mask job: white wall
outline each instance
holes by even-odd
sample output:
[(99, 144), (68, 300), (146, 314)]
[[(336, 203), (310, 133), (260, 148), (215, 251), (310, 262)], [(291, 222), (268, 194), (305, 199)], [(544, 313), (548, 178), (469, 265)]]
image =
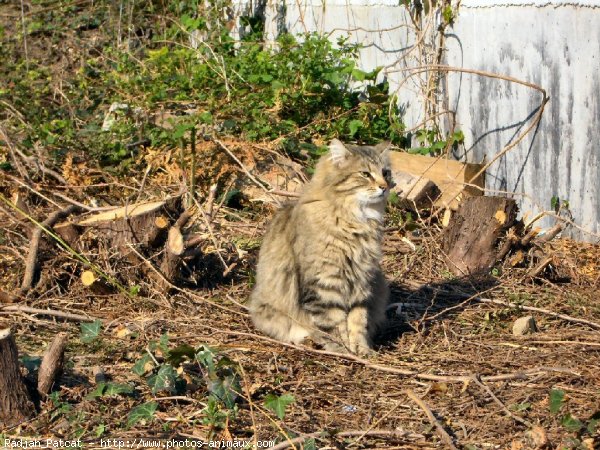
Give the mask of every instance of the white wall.
[[(574, 238), (598, 242), (600, 234), (600, 0), (561, 1), (553, 0), (510, 1), (492, 0), (462, 0), (455, 26), (447, 32), (445, 61), (448, 65), (506, 75), (539, 85), (546, 90), (550, 98), (539, 126), (518, 145), (490, 167), (487, 174), (487, 187), (492, 193), (498, 191), (514, 192), (522, 212), (531, 217), (542, 209), (549, 209), (553, 194), (568, 200), (576, 223), (593, 234), (584, 233), (575, 228), (569, 232)], [(366, 70), (386, 65), (392, 91), (404, 80), (405, 73), (397, 69), (411, 65), (414, 40), (408, 16), (398, 0), (326, 0), (320, 1), (270, 0), (266, 3), (267, 31), (272, 37), (284, 27), (294, 33), (309, 31), (333, 32), (333, 36), (350, 34), (352, 40), (366, 45), (361, 54), (361, 66)], [(491, 161), (498, 152), (528, 126), (541, 101), (541, 95), (532, 89), (496, 79), (453, 73), (448, 78), (449, 107), (456, 111), (458, 126), (466, 135), (467, 155), (457, 155), (473, 162)], [(417, 77), (402, 85), (399, 101), (408, 106), (406, 120), (408, 126), (420, 123), (424, 116)], [(552, 218), (539, 223), (546, 227), (553, 225)]]

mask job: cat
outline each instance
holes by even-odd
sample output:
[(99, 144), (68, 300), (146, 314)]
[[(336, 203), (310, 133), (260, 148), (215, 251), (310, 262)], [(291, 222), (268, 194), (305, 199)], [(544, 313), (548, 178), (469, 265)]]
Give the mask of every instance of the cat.
[(255, 286), (250, 296), (249, 309), (255, 327), (272, 337), (285, 342), (298, 343), (308, 338), (323, 346), (326, 350), (364, 355), (371, 353), (373, 334), (385, 319), (385, 310), (389, 296), (389, 290), (380, 266), (384, 212), (389, 191), (393, 185), (390, 169), (388, 143), (371, 146), (346, 145), (335, 138), (330, 144), (328, 151), (317, 163), (312, 180), (306, 184), (297, 202), (283, 207), (276, 213), (266, 233), (259, 254)]

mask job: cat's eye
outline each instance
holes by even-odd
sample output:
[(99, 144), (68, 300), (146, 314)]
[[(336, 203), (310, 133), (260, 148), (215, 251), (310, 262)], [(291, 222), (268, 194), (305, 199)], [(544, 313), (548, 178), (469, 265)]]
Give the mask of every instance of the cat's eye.
[(373, 179), (373, 177), (371, 173), (367, 171), (363, 171), (359, 174), (365, 178), (369, 179)]

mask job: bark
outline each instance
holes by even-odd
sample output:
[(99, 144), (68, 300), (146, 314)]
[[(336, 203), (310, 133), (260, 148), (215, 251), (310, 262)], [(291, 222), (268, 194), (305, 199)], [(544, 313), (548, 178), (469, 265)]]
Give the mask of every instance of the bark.
[(0, 329), (0, 428), (2, 428), (14, 426), (32, 417), (35, 413), (35, 409), (21, 375), (19, 367), (18, 352), (14, 338), (10, 329)]
[(502, 240), (507, 238), (507, 232), (515, 222), (517, 213), (516, 201), (501, 197), (470, 197), (463, 201), (445, 231), (443, 242), (443, 249), (455, 274), (460, 275), (467, 275), (487, 271), (497, 262), (501, 253), (506, 253), (504, 246), (500, 244)]

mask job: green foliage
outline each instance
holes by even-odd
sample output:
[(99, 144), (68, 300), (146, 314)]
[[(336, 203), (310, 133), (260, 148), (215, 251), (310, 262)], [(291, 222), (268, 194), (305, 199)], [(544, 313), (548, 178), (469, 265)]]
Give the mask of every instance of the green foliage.
[(122, 384), (110, 382), (99, 382), (95, 390), (88, 394), (87, 398), (91, 399), (103, 397), (116, 397), (122, 394), (128, 395), (134, 393), (133, 387), (127, 384)]
[(160, 366), (156, 374), (150, 376), (147, 380), (148, 384), (152, 389), (153, 394), (163, 391), (173, 394), (178, 391), (178, 377), (174, 368), (169, 364), (165, 364)]
[(431, 156), (438, 156), (444, 153), (450, 149), (457, 150), (460, 145), (464, 144), (464, 135), (462, 131), (457, 131), (445, 138), (442, 138), (439, 131), (434, 129), (420, 129), (415, 133), (415, 137), (419, 146), (408, 149), (408, 152), (412, 154), (419, 154)]
[[(239, 372), (237, 364), (226, 356), (219, 354), (216, 350), (204, 345), (195, 348), (185, 343), (172, 348), (169, 343), (168, 335), (164, 333), (158, 340), (149, 343), (148, 350), (135, 364), (132, 369), (134, 373), (141, 377), (145, 377), (153, 395), (162, 393), (171, 394), (183, 394), (188, 380), (192, 380), (195, 385), (206, 385), (206, 406), (203, 410), (204, 415), (203, 422), (215, 430), (223, 427), (227, 418), (236, 416), (238, 410), (237, 403), (241, 389)], [(100, 391), (101, 395), (106, 395), (106, 391)]]
[[(559, 418), (560, 424), (569, 432), (575, 435), (571, 438), (574, 445), (579, 446), (583, 444), (578, 440), (586, 435), (594, 436), (600, 423), (600, 409), (591, 415), (586, 421), (584, 421), (569, 412), (567, 412)], [(559, 389), (552, 389), (549, 394), (549, 409), (551, 413), (556, 416), (561, 410), (565, 406), (566, 400), (565, 392)]]
[(565, 397), (565, 392), (559, 389), (551, 389), (549, 396), (549, 409), (552, 414), (555, 415), (559, 412), (562, 407)]
[(284, 394), (280, 396), (271, 392), (270, 394), (266, 395), (264, 399), (264, 406), (272, 411), (276, 414), (279, 419), (284, 419), (286, 414), (286, 407), (295, 402), (295, 398), (289, 394)]
[(129, 414), (127, 424), (130, 427), (140, 422), (149, 423), (153, 418), (156, 410), (158, 406), (157, 402), (152, 401), (137, 406), (132, 409)]
[(99, 336), (101, 329), (102, 323), (99, 319), (95, 321), (90, 323), (81, 323), (80, 328), (80, 339), (82, 343), (90, 343), (96, 340)]
[[(367, 72), (357, 67), (358, 46), (341, 37), (336, 43), (316, 34), (297, 36), (282, 34), (272, 47), (262, 42), (263, 25), (259, 18), (248, 16), (241, 19), (246, 28), (242, 42), (234, 42), (222, 12), (229, 2), (218, 0), (207, 5), (195, 1), (173, 2), (136, 2), (135, 7), (136, 26), (148, 37), (127, 36), (128, 46), (118, 46), (112, 36), (109, 8), (64, 7), (48, 13), (43, 21), (28, 20), (28, 34), (46, 33), (57, 46), (68, 32), (78, 33), (85, 42), (87, 29), (107, 29), (94, 40), (93, 51), (72, 55), (75, 66), (65, 70), (31, 58), (24, 60), (20, 43), (12, 40), (0, 49), (3, 60), (0, 75), (7, 83), (7, 89), (0, 89), (0, 100), (7, 99), (25, 119), (14, 123), (26, 136), (22, 143), (27, 149), (42, 144), (59, 162), (69, 150), (85, 151), (107, 169), (121, 171), (132, 168), (140, 148), (133, 143), (149, 139), (153, 145), (175, 145), (193, 126), (206, 125), (220, 133), (234, 135), (253, 140), (289, 139), (309, 143), (317, 136), (321, 142), (336, 136), (370, 144), (387, 138), (398, 144), (404, 142), (404, 128), (395, 99), (388, 94), (388, 86), (380, 75), (380, 68)], [(154, 124), (150, 117), (158, 108), (177, 112), (187, 108), (192, 113), (172, 118), (170, 126)], [(125, 105), (111, 114), (109, 128), (102, 128), (110, 104)], [(196, 49), (190, 43), (190, 34), (203, 36)], [(59, 96), (53, 82), (58, 75), (61, 79)]]

